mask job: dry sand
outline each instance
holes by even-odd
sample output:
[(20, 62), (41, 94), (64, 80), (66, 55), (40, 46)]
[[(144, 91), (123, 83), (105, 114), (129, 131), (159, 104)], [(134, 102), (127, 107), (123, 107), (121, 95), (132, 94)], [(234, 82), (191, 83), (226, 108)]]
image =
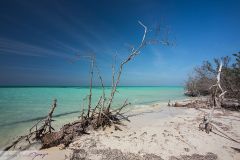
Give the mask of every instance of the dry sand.
[[(207, 159), (212, 160), (216, 159), (223, 160), (240, 160), (240, 113), (236, 112), (217, 110), (214, 113), (213, 123), (217, 126), (210, 134), (198, 130), (198, 126), (204, 114), (208, 113), (210, 110), (202, 109), (184, 108), (166, 107), (166, 104), (155, 104), (148, 107), (132, 111), (129, 114), (131, 123), (125, 122), (125, 126), (121, 127), (122, 131), (115, 131), (111, 128), (104, 131), (91, 131), (89, 135), (82, 136), (77, 139), (66, 149), (61, 150), (60, 147), (56, 147), (30, 154), (34, 151), (29, 151), (25, 154), (24, 159), (44, 159), (48, 160), (53, 159), (61, 160), (68, 159), (70, 153), (71, 155), (73, 149), (78, 150), (73, 154), (84, 159), (112, 159), (110, 160), (117, 159), (139, 159), (174, 160), (200, 160)], [(36, 154), (46, 154), (44, 157)], [(220, 132), (224, 132), (225, 136)]]

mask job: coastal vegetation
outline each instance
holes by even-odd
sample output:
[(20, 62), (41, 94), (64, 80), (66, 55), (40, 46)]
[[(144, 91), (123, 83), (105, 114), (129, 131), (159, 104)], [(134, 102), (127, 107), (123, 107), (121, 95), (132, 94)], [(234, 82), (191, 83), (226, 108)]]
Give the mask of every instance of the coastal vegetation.
[(199, 96), (205, 96), (212, 95), (211, 85), (212, 87), (215, 83), (218, 72), (219, 67), (222, 62), (222, 67), (220, 79), (220, 83), (222, 88), (226, 92), (222, 101), (221, 102), (221, 106), (226, 108), (229, 109), (236, 110), (240, 110), (240, 51), (232, 56), (233, 60), (231, 62), (231, 57), (227, 56), (218, 59), (214, 59), (213, 62), (208, 61), (204, 61), (201, 66), (194, 69), (194, 73), (190, 76), (186, 82), (185, 87), (185, 91), (186, 89), (185, 95), (194, 97)]
[[(219, 130), (217, 126), (212, 123), (213, 116), (214, 114), (214, 110), (217, 109), (226, 108), (224, 109), (239, 111), (240, 109), (240, 66), (240, 51), (236, 54), (232, 54), (235, 59), (231, 64), (230, 61), (230, 57), (226, 56), (219, 59), (214, 59), (214, 63), (207, 61), (203, 62), (202, 66), (194, 68), (194, 74), (188, 78), (185, 87), (186, 90), (185, 95), (195, 97), (206, 96), (205, 100), (196, 100), (186, 104), (175, 103), (174, 106), (177, 107), (203, 108), (210, 109), (209, 113), (203, 116), (202, 121), (199, 125), (199, 130), (205, 131), (209, 134), (214, 129), (225, 135), (226, 134)], [(239, 142), (227, 136), (229, 138), (234, 141)]]
[(204, 61), (201, 66), (195, 68), (193, 74), (191, 74), (186, 82), (185, 87), (186, 91), (186, 95), (193, 96), (201, 96), (209, 95), (210, 93), (210, 88), (215, 82), (218, 69), (220, 65), (220, 61), (224, 62), (223, 63), (221, 77), (221, 82), (220, 82), (223, 89), (227, 92), (225, 96), (227, 98), (234, 98), (240, 101), (240, 52), (233, 54), (233, 61), (230, 60), (232, 59), (228, 56), (223, 57), (218, 59), (214, 59), (213, 62), (208, 61)]

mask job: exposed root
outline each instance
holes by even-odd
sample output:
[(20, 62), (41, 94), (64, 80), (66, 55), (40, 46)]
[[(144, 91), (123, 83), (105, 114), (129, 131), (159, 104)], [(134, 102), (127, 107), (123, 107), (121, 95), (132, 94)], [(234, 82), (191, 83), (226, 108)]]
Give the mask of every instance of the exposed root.
[[(54, 111), (57, 106), (57, 101), (58, 100), (54, 99), (51, 110), (49, 112), (47, 117), (39, 121), (33, 126), (30, 128), (29, 133), (29, 134), (22, 136), (21, 136), (13, 142), (8, 146), (3, 149), (3, 151), (6, 151), (12, 148), (16, 148), (14, 147), (20, 142), (24, 140), (25, 140), (30, 144), (34, 141), (42, 140), (44, 136), (50, 133), (52, 133), (52, 129), (53, 131), (54, 129), (51, 124), (52, 121), (55, 121), (52, 119), (52, 115)], [(41, 125), (40, 126), (40, 127), (37, 126)]]
[[(88, 134), (87, 130), (91, 129), (95, 129), (95, 130), (100, 128), (104, 129), (107, 127), (114, 126), (115, 130), (122, 130), (118, 125), (122, 125), (122, 120), (129, 120), (121, 113), (120, 113), (122, 109), (128, 105), (126, 100), (123, 105), (118, 109), (112, 111), (108, 111), (107, 109), (99, 107), (100, 102), (90, 113), (91, 116), (85, 115), (84, 110), (78, 120), (71, 123), (65, 124), (58, 132), (53, 132), (54, 129), (51, 124), (52, 120), (52, 116), (53, 112), (57, 105), (55, 99), (52, 107), (48, 115), (45, 119), (39, 121), (30, 129), (30, 133), (26, 135), (20, 137), (16, 140), (10, 145), (5, 148), (4, 151), (10, 150), (10, 149), (15, 147), (18, 143), (25, 140), (30, 144), (34, 141), (41, 141), (42, 145), (41, 149), (57, 146), (61, 144), (65, 146), (65, 147), (69, 145), (73, 140), (75, 138), (84, 134)], [(37, 127), (41, 124), (43, 124), (39, 127)]]
[(46, 134), (42, 139), (42, 148), (47, 148), (59, 145), (59, 144), (63, 144), (64, 146), (68, 146), (72, 141), (75, 138), (84, 134), (88, 134), (86, 130), (92, 129), (96, 129), (94, 130), (101, 128), (103, 129), (107, 127), (114, 126), (115, 130), (121, 130), (119, 126), (120, 125), (122, 124), (122, 119), (127, 119), (125, 116), (120, 113), (121, 109), (126, 106), (127, 106), (125, 102), (124, 105), (118, 109), (113, 111), (109, 111), (106, 109), (100, 110), (102, 109), (97, 106), (95, 107), (91, 113), (91, 116), (84, 116), (84, 113), (80, 118), (80, 119), (72, 123), (67, 124), (62, 127), (59, 132), (54, 132)]

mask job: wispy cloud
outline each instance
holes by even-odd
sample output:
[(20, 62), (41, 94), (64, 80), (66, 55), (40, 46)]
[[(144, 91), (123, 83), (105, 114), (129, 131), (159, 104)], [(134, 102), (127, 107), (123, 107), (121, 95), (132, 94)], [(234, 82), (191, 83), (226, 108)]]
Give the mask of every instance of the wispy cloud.
[(0, 54), (13, 54), (25, 56), (34, 56), (41, 57), (54, 56), (64, 58), (71, 58), (72, 56), (68, 54), (61, 52), (54, 51), (54, 50), (42, 47), (30, 44), (17, 41), (4, 38), (0, 38)]
[[(66, 59), (72, 59), (68, 56), (74, 55), (79, 52), (83, 53), (90, 52), (95, 53), (100, 61), (106, 60), (106, 58), (112, 59), (112, 58), (117, 50), (119, 54), (118, 57), (121, 58), (125, 52), (121, 52), (123, 47), (121, 43), (116, 44), (115, 38), (121, 39), (122, 35), (116, 32), (114, 28), (109, 26), (101, 19), (95, 19), (95, 21), (90, 23), (85, 22), (89, 20), (83, 19), (81, 14), (76, 14), (68, 11), (68, 7), (66, 7), (60, 2), (54, 2), (55, 7), (50, 10), (44, 7), (41, 3), (31, 2), (26, 3), (24, 2), (18, 3), (24, 8), (43, 24), (47, 24), (50, 29), (56, 31), (57, 34), (49, 32), (41, 28), (41, 25), (36, 25), (30, 22), (28, 23), (22, 23), (22, 21), (10, 16), (4, 16), (5, 20), (10, 22), (19, 28), (25, 30), (30, 30), (35, 36), (39, 36), (39, 39), (42, 39), (41, 45), (34, 45), (26, 43), (18, 42), (12, 40), (4, 39), (0, 39), (0, 54), (13, 54), (27, 56), (37, 56), (42, 57), (51, 55), (52, 56), (58, 56), (62, 57)], [(3, 44), (3, 41), (7, 43)]]

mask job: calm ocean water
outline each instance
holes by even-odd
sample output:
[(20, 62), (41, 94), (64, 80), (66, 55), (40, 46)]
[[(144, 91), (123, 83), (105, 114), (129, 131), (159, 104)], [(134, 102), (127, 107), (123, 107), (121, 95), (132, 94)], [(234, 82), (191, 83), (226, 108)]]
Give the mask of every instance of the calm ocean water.
[[(37, 120), (35, 119), (41, 117), (46, 116), (49, 110), (53, 99), (57, 97), (58, 105), (54, 113), (57, 117), (53, 118), (56, 120), (55, 125), (57, 129), (64, 123), (76, 119), (84, 103), (86, 107), (87, 101), (82, 101), (90, 91), (87, 87), (1, 87), (0, 90), (0, 148), (7, 143), (13, 138), (17, 136), (25, 133), (27, 129), (31, 127)], [(181, 99), (185, 98), (183, 94), (184, 90), (183, 87), (163, 87), (119, 87), (117, 93), (115, 97), (115, 101), (114, 106), (118, 106), (122, 104), (127, 97), (129, 102), (131, 102), (133, 106), (137, 107), (141, 107), (142, 105), (157, 102), (166, 102), (170, 99)], [(99, 97), (101, 96), (102, 90), (100, 87), (93, 87), (93, 104), (96, 104)], [(106, 88), (106, 94), (109, 95), (110, 93), (110, 88)]]

